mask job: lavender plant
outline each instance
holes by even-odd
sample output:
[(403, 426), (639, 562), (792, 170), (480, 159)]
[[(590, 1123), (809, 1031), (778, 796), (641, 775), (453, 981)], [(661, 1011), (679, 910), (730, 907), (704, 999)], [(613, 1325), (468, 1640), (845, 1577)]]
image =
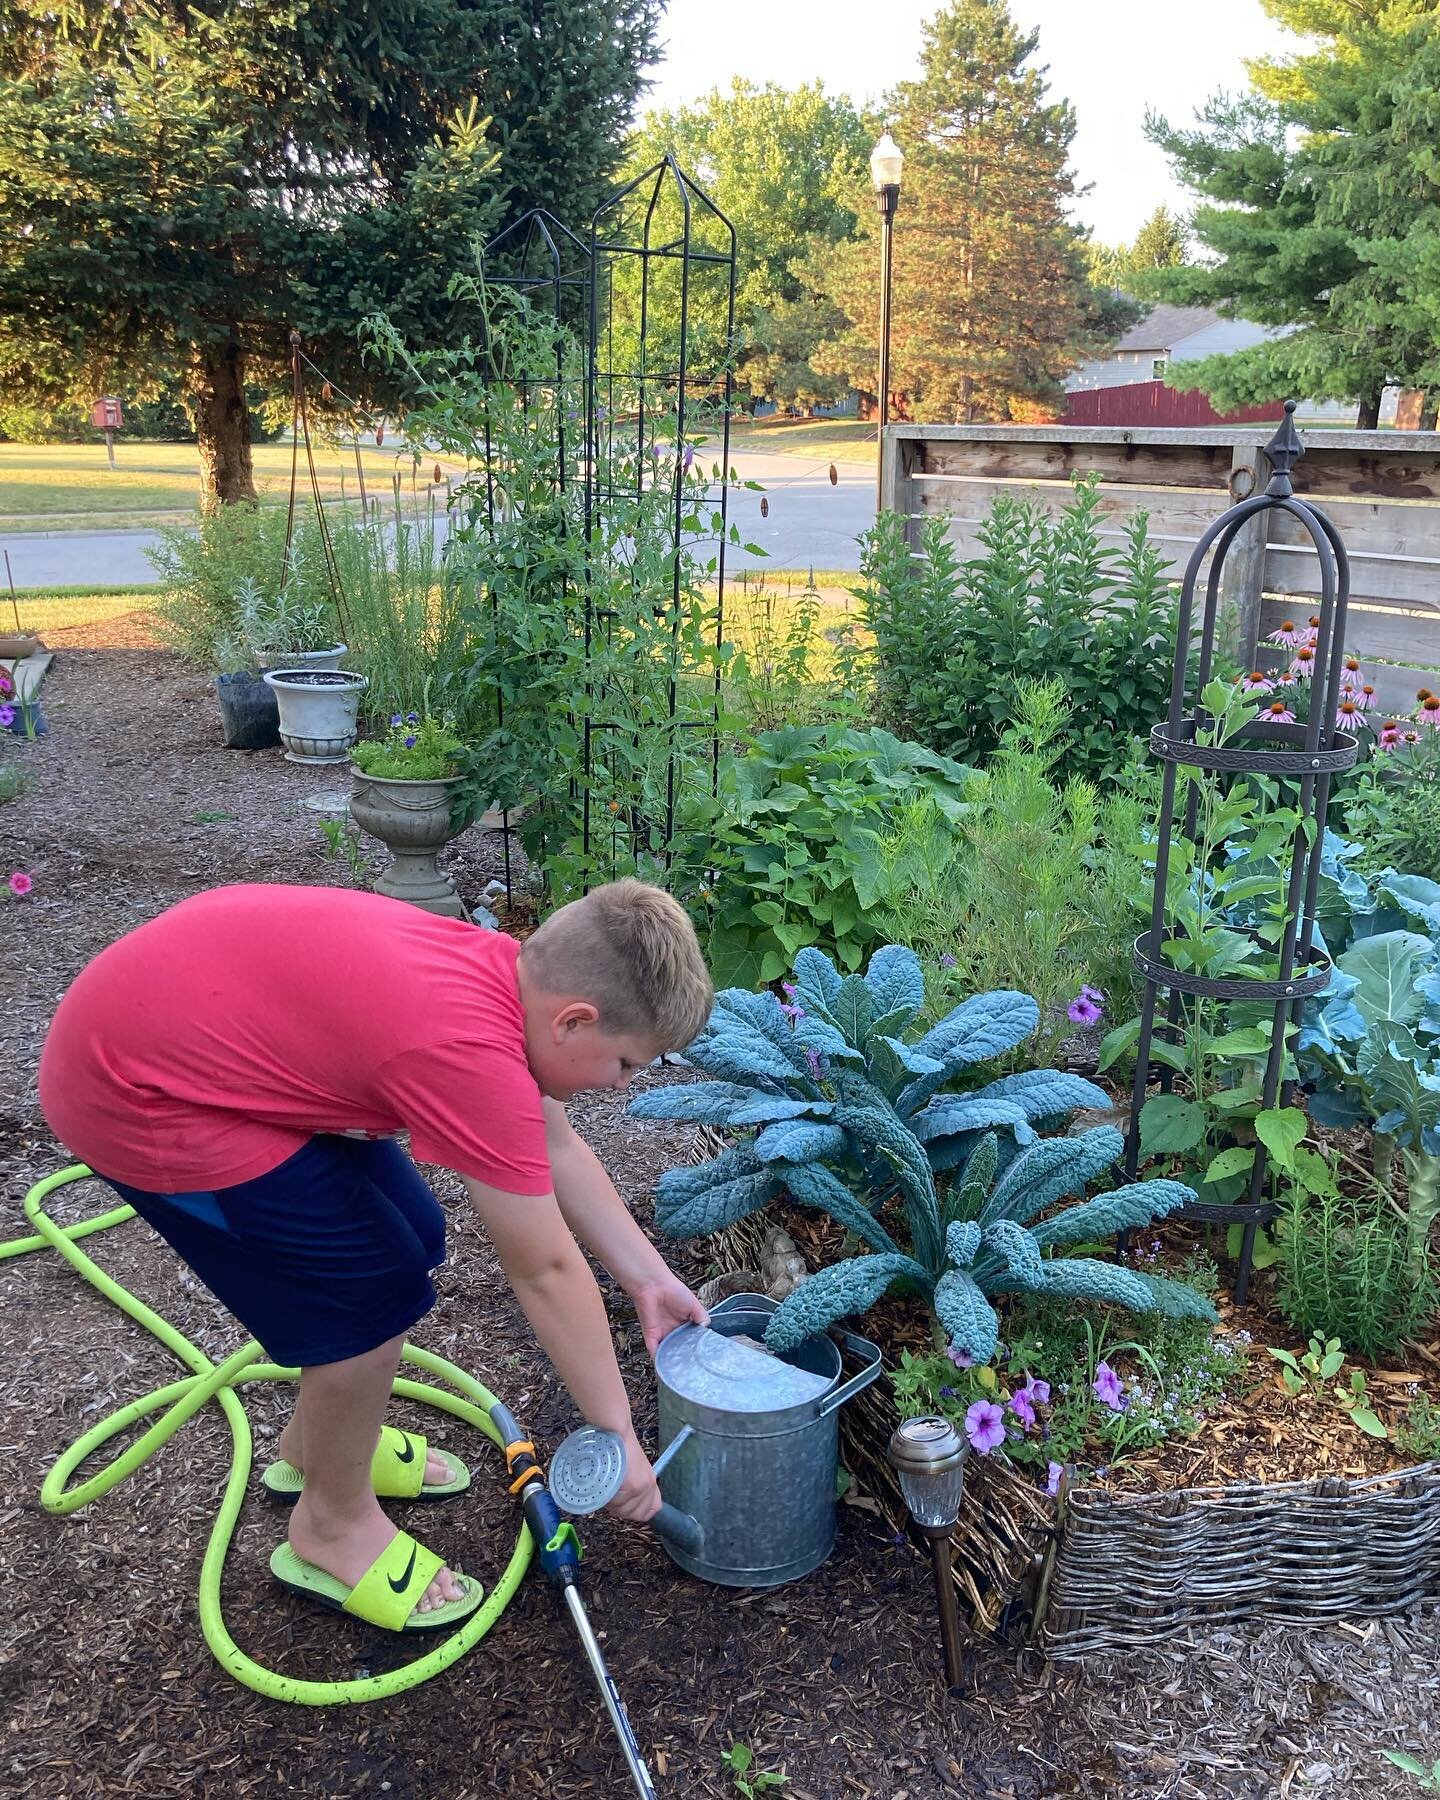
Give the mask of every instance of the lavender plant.
[(1190, 1317), (1214, 1317), (1209, 1302), (1187, 1285), (1088, 1258), (1048, 1253), (1150, 1223), (1193, 1198), (1192, 1190), (1172, 1181), (1147, 1181), (1119, 1188), (1057, 1213), (1056, 1203), (1079, 1196), (1110, 1169), (1124, 1148), (1120, 1132), (1104, 1126), (1070, 1137), (1039, 1138), (1036, 1127), (1061, 1128), (1078, 1107), (1109, 1104), (1104, 1092), (1080, 1077), (1048, 1069), (1023, 1071), (973, 1086), (978, 1069), (1031, 1036), (1039, 1020), (1034, 999), (1010, 990), (972, 996), (913, 1042), (902, 1037), (924, 1007), (924, 978), (915, 953), (893, 944), (876, 950), (865, 973), (844, 976), (814, 948), (797, 955), (790, 1002), (733, 988), (720, 993), (707, 1028), (685, 1054), (714, 1082), (652, 1091), (632, 1102), (633, 1116), (690, 1120), (751, 1133), (701, 1167), (667, 1171), (657, 1187), (657, 1224), (672, 1238), (713, 1234), (781, 1194), (829, 1214), (871, 1251), (820, 1270), (783, 1302), (766, 1333), (772, 1348), (789, 1349), (843, 1317), (864, 1312), (892, 1288), (924, 1296), (952, 1343), (981, 1363), (992, 1358), (999, 1333), (993, 1298), (1028, 1291)]

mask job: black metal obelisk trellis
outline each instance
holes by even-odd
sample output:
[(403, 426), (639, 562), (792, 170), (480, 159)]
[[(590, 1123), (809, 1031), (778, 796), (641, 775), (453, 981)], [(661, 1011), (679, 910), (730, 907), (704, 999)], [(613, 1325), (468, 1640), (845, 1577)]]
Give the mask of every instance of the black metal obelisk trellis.
[[(1187, 1008), (1205, 1000), (1273, 1003), (1274, 1019), (1260, 1097), (1263, 1108), (1289, 1104), (1293, 1083), (1285, 1077), (1287, 1024), (1298, 1024), (1304, 1001), (1327, 987), (1330, 962), (1315, 946), (1315, 916), (1331, 777), (1358, 757), (1358, 740), (1333, 728), (1341, 684), (1349, 578), (1348, 559), (1339, 534), (1324, 512), (1294, 497), (1290, 471), (1305, 451), (1293, 423), (1294, 402), (1288, 402), (1282, 425), (1265, 449), (1273, 472), (1265, 493), (1243, 500), (1221, 515), (1202, 536), (1188, 563), (1182, 588), (1170, 702), (1166, 720), (1151, 729), (1150, 750), (1164, 766), (1150, 928), (1135, 943), (1134, 962), (1145, 982), (1124, 1167), (1133, 1177), (1140, 1157), (1140, 1113), (1147, 1099), (1156, 1031), (1175, 1041), (1183, 1031)], [(1212, 977), (1175, 966), (1166, 950), (1180, 935), (1166, 905), (1177, 823), (1176, 786), (1185, 770), (1188, 790), (1178, 829), (1194, 844), (1199, 806), (1195, 780), (1250, 775), (1277, 777), (1295, 785), (1299, 824), (1294, 834), (1275, 978)], [(1222, 573), (1226, 558), (1246, 522), (1273, 510), (1297, 519), (1316, 551), (1321, 593), (1314, 646), (1314, 672), (1309, 714), (1304, 724), (1253, 720), (1225, 745), (1200, 742), (1211, 719), (1200, 700), (1213, 670)], [(1267, 1169), (1265, 1144), (1257, 1143), (1246, 1195), (1232, 1204), (1193, 1202), (1182, 1216), (1244, 1227), (1234, 1297), (1242, 1304), (1247, 1292), (1257, 1229), (1276, 1215), (1278, 1206), (1264, 1197)], [(1195, 596), (1202, 567), (1212, 550), (1199, 633), (1194, 710), (1186, 714), (1187, 674), (1194, 649)], [(1175, 1077), (1167, 1064), (1160, 1074), (1161, 1091), (1169, 1091)], [(1162, 989), (1168, 996), (1165, 1018), (1157, 1024), (1156, 1013)], [(1207, 879), (1195, 859), (1195, 881)]]
[[(736, 234), (731, 222), (669, 155), (610, 195), (595, 211), (586, 240), (543, 212), (526, 213), (483, 249), (486, 281), (509, 287), (556, 319), (556, 385), (565, 383), (565, 342), (578, 338), (584, 349), (583, 391), (556, 416), (575, 419), (573, 434), (558, 441), (552, 488), (563, 515), (584, 536), (586, 576), (576, 609), (586, 675), (574, 697), (572, 721), (581, 743), (580, 771), (570, 796), (579, 818), (582, 867), (608, 877), (643, 855), (650, 871), (668, 866), (675, 838), (680, 781), (700, 760), (689, 746), (696, 731), (709, 733), (708, 775), (713, 786), (719, 762), (719, 654), (723, 643), (736, 284)], [(712, 574), (715, 663), (705, 705), (697, 707), (682, 652), (682, 617), (694, 578), (690, 520), (699, 511), (719, 518)], [(662, 629), (661, 703), (637, 713), (621, 688), (594, 672), (600, 649), (614, 651), (627, 622), (613, 599), (623, 590), (628, 606), (649, 608)], [(630, 570), (612, 522), (629, 508), (651, 503), (665, 518), (663, 565)], [(633, 765), (643, 757), (660, 772), (652, 807), (609, 799), (620, 760)], [(699, 430), (718, 439), (719, 491), (698, 507), (690, 438)], [(636, 661), (656, 654), (654, 642), (636, 647)], [(616, 755), (616, 735), (625, 738), (625, 759)], [(506, 886), (510, 883), (507, 827)]]

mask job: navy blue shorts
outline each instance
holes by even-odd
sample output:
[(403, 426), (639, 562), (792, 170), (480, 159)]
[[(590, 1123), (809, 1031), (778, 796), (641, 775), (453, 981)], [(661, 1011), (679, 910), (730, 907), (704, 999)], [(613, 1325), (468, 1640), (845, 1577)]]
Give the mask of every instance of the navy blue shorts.
[(155, 1194), (103, 1177), (166, 1240), (279, 1365), (303, 1367), (334, 1362), (366, 1353), (409, 1329), (432, 1308), (436, 1297), (430, 1273), (445, 1258), (445, 1220), (440, 1204), (396, 1142), (321, 1135), (262, 1177), (215, 1191)]

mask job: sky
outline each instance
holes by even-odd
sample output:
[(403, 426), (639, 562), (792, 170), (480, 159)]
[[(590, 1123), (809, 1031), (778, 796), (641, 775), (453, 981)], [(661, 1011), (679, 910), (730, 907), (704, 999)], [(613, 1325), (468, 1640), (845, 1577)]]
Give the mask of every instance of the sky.
[[(1142, 135), (1146, 106), (1187, 125), (1211, 93), (1245, 88), (1245, 58), (1295, 50), (1298, 40), (1265, 17), (1258, 0), (1207, 0), (1192, 13), (1161, 0), (1009, 0), (1016, 25), (1041, 31), (1035, 64), (1048, 66), (1051, 93), (1070, 99), (1079, 121), (1071, 157), (1078, 179), (1091, 190), (1077, 199), (1074, 216), (1104, 242), (1127, 241), (1158, 204), (1184, 211), (1188, 196), (1171, 180), (1166, 160)], [(862, 103), (878, 103), (886, 89), (918, 72), (922, 22), (939, 10), (936, 0), (726, 0), (670, 0), (661, 34), (666, 47), (645, 106), (681, 105), (738, 76), (790, 86), (816, 79)]]

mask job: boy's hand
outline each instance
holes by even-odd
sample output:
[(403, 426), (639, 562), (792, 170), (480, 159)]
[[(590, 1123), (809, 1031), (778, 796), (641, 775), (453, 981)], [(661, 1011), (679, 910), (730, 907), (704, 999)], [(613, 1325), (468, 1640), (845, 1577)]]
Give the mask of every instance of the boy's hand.
[(663, 1274), (639, 1284), (630, 1292), (643, 1330), (648, 1351), (653, 1358), (660, 1342), (670, 1331), (685, 1323), (708, 1324), (709, 1314), (693, 1292), (676, 1276), (667, 1269)]
[(626, 1463), (625, 1475), (620, 1489), (604, 1510), (609, 1514), (622, 1519), (643, 1523), (653, 1517), (662, 1503), (662, 1497), (649, 1460), (632, 1431), (623, 1434)]

